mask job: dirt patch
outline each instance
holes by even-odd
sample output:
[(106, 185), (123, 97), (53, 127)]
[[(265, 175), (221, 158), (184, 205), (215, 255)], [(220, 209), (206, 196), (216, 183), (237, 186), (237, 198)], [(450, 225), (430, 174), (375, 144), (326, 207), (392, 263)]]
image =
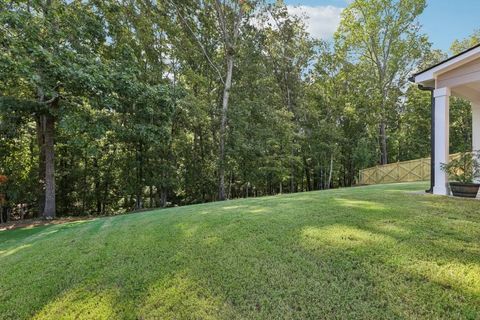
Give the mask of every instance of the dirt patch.
[(90, 220), (94, 219), (99, 217), (89, 216), (83, 217), (64, 217), (51, 220), (39, 219), (29, 219), (13, 221), (10, 221), (6, 223), (0, 224), (0, 231), (11, 230), (22, 228), (29, 228), (33, 227), (49, 225), (53, 225), (79, 221)]

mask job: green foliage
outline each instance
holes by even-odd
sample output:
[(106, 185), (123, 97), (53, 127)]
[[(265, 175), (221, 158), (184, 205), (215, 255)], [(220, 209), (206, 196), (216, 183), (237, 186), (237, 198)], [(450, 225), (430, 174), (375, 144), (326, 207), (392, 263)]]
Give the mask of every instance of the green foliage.
[(389, 140), (388, 130), (395, 130), (398, 124), (398, 115), (397, 108), (402, 96), (402, 91), (405, 87), (409, 77), (430, 47), (426, 36), (422, 34), (418, 22), (418, 17), (423, 11), (426, 5), (426, 0), (408, 0), (404, 1), (392, 0), (355, 0), (342, 13), (341, 23), (335, 35), (335, 47), (341, 59), (358, 65), (362, 70), (362, 80), (366, 85), (368, 89), (370, 112), (376, 117), (381, 165), (387, 163), (393, 141)]
[(450, 105), (450, 152), (454, 153), (471, 151), (472, 147), (472, 113), (471, 106), (470, 102), (460, 98), (452, 97)]
[[(291, 16), (283, 2), (243, 1), (238, 7), (235, 1), (196, 1), (190, 0), (157, 2), (73, 1), (21, 1), (0, 2), (0, 174), (9, 176), (5, 188), (12, 217), (35, 217), (42, 209), (45, 174), (43, 123), (46, 118), (54, 122), (54, 156), (57, 211), (59, 215), (114, 214), (137, 209), (213, 201), (217, 199), (221, 162), (224, 173), (227, 198), (247, 197), (349, 186), (355, 183), (359, 170), (381, 162), (383, 150), (382, 135), (386, 138), (386, 148), (390, 161), (408, 160), (430, 154), (430, 96), (405, 82), (415, 69), (424, 68), (444, 58), (444, 53), (431, 49), (416, 20), (426, 4), (420, 0), (359, 0), (351, 2), (342, 15), (342, 21), (333, 43), (312, 39), (301, 17)], [(451, 153), (471, 149), (471, 112), (467, 101), (451, 98)], [(222, 110), (227, 55), (234, 58), (233, 78), (227, 113)], [(451, 50), (458, 51), (476, 40), (475, 34), (468, 40), (455, 42)], [(225, 144), (225, 160), (219, 161), (221, 137)], [(223, 115), (227, 119), (223, 138), (220, 128)], [(227, 43), (221, 25), (235, 43)], [(379, 133), (384, 124), (385, 135)], [(240, 31), (234, 38), (233, 29)], [(240, 12), (243, 19), (235, 20)]]
[(398, 136), (399, 161), (403, 161), (422, 158), (429, 157), (431, 148), (430, 142), (431, 136), (431, 106), (432, 100), (430, 91), (421, 91), (415, 86), (411, 85), (408, 89), (406, 95), (407, 99), (404, 106), (404, 109), (400, 117), (400, 128)]
[(442, 164), (441, 168), (445, 172), (449, 174), (449, 176), (454, 178), (454, 180), (463, 183), (473, 183), (476, 179), (480, 178), (480, 155), (478, 151), (473, 152), (467, 152), (461, 153), (459, 157), (450, 161), (448, 164)]
[(458, 39), (454, 41), (450, 48), (450, 51), (454, 54), (458, 54), (476, 45), (480, 44), (480, 29), (478, 29), (473, 32), (469, 37), (460, 40)]

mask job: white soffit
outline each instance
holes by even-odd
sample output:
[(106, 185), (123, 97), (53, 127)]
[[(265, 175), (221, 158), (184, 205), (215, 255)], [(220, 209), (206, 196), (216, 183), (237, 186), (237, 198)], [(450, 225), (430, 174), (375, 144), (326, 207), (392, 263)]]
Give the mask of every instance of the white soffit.
[(414, 83), (423, 83), (435, 80), (438, 75), (459, 67), (462, 65), (474, 60), (480, 57), (480, 45), (478, 45), (472, 48), (471, 48), (436, 65), (430, 68), (420, 72), (414, 75)]

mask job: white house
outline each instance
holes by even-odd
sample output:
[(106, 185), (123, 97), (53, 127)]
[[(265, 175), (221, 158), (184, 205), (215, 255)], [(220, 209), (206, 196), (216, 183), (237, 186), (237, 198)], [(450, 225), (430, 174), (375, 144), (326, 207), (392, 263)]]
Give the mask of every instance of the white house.
[(410, 80), (420, 85), (420, 89), (432, 91), (433, 95), (432, 104), (432, 172), (432, 185), (434, 194), (445, 195), (449, 194), (448, 181), (448, 175), (441, 170), (441, 164), (449, 162), (449, 99), (451, 95), (461, 97), (469, 100), (472, 105), (472, 129), (473, 133), (472, 142), (472, 150), (480, 150), (480, 44), (414, 75)]

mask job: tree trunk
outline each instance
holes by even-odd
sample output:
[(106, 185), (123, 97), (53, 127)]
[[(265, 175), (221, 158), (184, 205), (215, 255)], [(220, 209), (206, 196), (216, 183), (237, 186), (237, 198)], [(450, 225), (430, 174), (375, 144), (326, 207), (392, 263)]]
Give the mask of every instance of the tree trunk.
[(87, 201), (88, 185), (88, 174), (87, 176), (88, 168), (88, 161), (86, 153), (84, 153), (83, 158), (84, 165), (83, 176), (83, 183), (81, 193), (81, 203), (82, 201), (81, 213), (85, 213), (87, 206)]
[(232, 187), (234, 179), (233, 172), (231, 172), (230, 175), (228, 190), (228, 194), (227, 199), (232, 199), (234, 197), (232, 193)]
[(330, 167), (329, 172), (328, 182), (327, 189), (330, 189), (331, 187), (332, 176), (333, 168), (333, 155), (331, 155)]
[(325, 188), (324, 173), (323, 166), (321, 166), (320, 169), (320, 190), (324, 190)]
[[(55, 161), (54, 146), (55, 124), (55, 117), (52, 113), (49, 112), (37, 115), (37, 142), (39, 146), (39, 177), (40, 181), (39, 202), (44, 204), (39, 205), (40, 212), (45, 219), (51, 219), (55, 218), (56, 210), (55, 187)], [(38, 98), (39, 102), (47, 104), (51, 109), (57, 109), (58, 107), (60, 97), (57, 91), (61, 88), (62, 84), (58, 83), (53, 89), (58, 95), (47, 101), (43, 89), (39, 87), (37, 88)]]
[(388, 163), (387, 147), (387, 143), (386, 128), (385, 122), (382, 118), (382, 120), (380, 124), (380, 138), (381, 158), (381, 165), (384, 165)]
[(45, 201), (43, 214), (44, 218), (49, 219), (55, 218), (56, 210), (55, 187), (55, 172), (54, 139), (55, 121), (53, 116), (49, 114), (43, 116), (44, 118), (44, 139), (45, 161)]
[(93, 160), (93, 165), (95, 172), (94, 178), (95, 178), (95, 188), (96, 208), (96, 214), (100, 216), (102, 209), (101, 195), (100, 184), (101, 186), (100, 179), (100, 175), (99, 171), (100, 171), (98, 163), (98, 159), (95, 157)]
[(311, 178), (310, 169), (307, 161), (305, 155), (303, 158), (305, 174), (306, 178), (306, 183), (307, 187), (306, 189), (307, 191), (311, 191), (312, 190), (311, 185)]
[(38, 202), (38, 214), (40, 217), (43, 216), (45, 204), (45, 152), (44, 129), (45, 125), (44, 117), (45, 116), (41, 115), (37, 117), (36, 121), (37, 143), (39, 151), (38, 160), (38, 196), (37, 194)]
[(166, 207), (167, 205), (167, 191), (165, 187), (161, 187), (160, 190), (160, 206), (162, 207)]
[(143, 209), (143, 147), (142, 143), (139, 143), (137, 147), (137, 182), (135, 198), (136, 198), (135, 203), (135, 208), (136, 210)]
[(229, 49), (227, 53), (227, 72), (225, 84), (223, 94), (221, 118), (220, 135), (219, 158), (219, 193), (218, 195), (220, 201), (225, 200), (225, 144), (226, 134), (227, 116), (229, 100), (230, 91), (232, 83), (233, 70), (234, 62), (233, 50)]
[(115, 159), (116, 149), (115, 148), (112, 156), (111, 156), (108, 167), (107, 168), (104, 179), (105, 183), (103, 189), (102, 205), (102, 209), (101, 213), (104, 214), (106, 213), (106, 203), (108, 198), (109, 190), (109, 186), (110, 186), (109, 182), (111, 179), (111, 175), (112, 167), (115, 161)]
[(153, 187), (151, 184), (149, 187), (149, 208), (154, 208), (154, 202)]
[[(287, 110), (291, 112), (294, 116), (294, 122), (296, 122), (296, 119), (294, 111), (291, 92), (289, 84), (288, 75), (286, 71), (284, 73), (284, 80), (285, 82), (286, 94)], [(295, 142), (295, 138), (293, 138), (292, 143), (291, 157), (292, 156), (290, 167), (291, 172), (290, 173), (290, 193), (294, 193), (295, 191), (295, 172), (294, 161), (295, 151), (293, 146)]]
[(24, 220), (25, 216), (25, 212), (26, 210), (25, 208), (26, 204), (21, 204), (20, 207), (20, 211), (21, 217), (20, 215), (20, 220)]

